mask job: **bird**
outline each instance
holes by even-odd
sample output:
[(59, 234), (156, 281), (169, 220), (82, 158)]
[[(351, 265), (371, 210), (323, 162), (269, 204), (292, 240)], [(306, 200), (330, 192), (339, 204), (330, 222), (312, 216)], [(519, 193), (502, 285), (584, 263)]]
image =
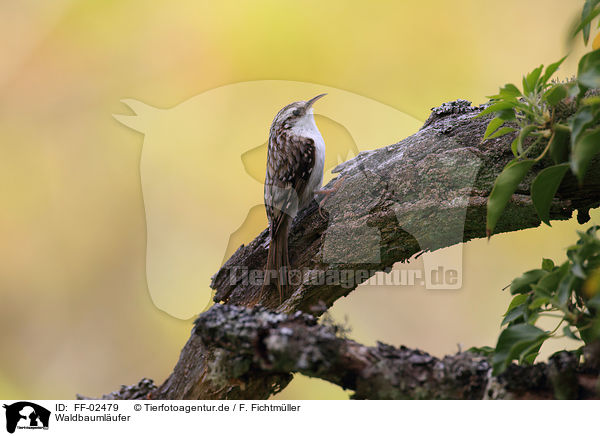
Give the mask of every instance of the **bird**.
[(313, 114), (313, 104), (327, 94), (320, 94), (306, 101), (298, 101), (287, 105), (277, 113), (270, 127), (267, 155), (267, 162), (264, 189), (264, 202), (269, 223), (269, 231), (270, 239), (264, 278), (263, 291), (273, 277), (279, 294), (280, 303), (287, 293), (289, 281), (288, 237), (290, 224), (298, 212), (309, 204), (317, 194), (330, 194), (330, 190), (321, 190), (325, 159), (325, 144), (322, 136), (316, 125)]

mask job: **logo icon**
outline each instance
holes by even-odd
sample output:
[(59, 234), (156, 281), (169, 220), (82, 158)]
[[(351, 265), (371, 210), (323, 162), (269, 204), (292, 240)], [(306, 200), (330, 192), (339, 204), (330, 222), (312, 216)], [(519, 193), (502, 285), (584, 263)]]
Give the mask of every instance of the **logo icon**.
[(16, 429), (48, 429), (51, 412), (47, 409), (32, 402), (21, 401), (8, 405), (2, 405), (6, 410), (6, 428), (9, 433), (14, 433)]

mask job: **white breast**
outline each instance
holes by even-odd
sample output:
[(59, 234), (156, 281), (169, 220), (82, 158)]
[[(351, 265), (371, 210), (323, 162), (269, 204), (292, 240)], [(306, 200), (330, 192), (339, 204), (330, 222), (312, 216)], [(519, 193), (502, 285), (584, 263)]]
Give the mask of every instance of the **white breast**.
[(307, 187), (304, 194), (300, 200), (300, 208), (305, 207), (314, 197), (314, 191), (320, 189), (322, 184), (325, 158), (325, 144), (321, 134), (316, 125), (314, 120), (312, 107), (306, 115), (296, 122), (292, 128), (293, 133), (305, 137), (313, 139), (315, 146), (315, 165), (309, 179)]

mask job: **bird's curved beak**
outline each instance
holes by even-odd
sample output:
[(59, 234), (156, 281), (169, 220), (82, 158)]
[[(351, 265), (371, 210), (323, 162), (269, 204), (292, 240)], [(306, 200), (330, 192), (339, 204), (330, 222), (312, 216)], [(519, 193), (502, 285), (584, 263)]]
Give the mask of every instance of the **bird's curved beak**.
[(317, 100), (328, 94), (324, 93), (316, 96), (307, 101), (306, 106), (307, 109), (311, 107)]

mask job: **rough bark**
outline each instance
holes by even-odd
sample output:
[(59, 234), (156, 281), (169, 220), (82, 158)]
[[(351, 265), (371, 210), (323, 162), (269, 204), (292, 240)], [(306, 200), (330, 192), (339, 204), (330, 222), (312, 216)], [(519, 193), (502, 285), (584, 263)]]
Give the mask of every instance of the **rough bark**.
[[(501, 376), (493, 377), (491, 366), (486, 357), (470, 352), (462, 352), (439, 359), (421, 351), (379, 343), (374, 347), (365, 346), (344, 337), (343, 330), (334, 325), (319, 323), (316, 317), (300, 312), (290, 315), (275, 312), (256, 306), (252, 308), (217, 304), (197, 318), (192, 334), (200, 341), (201, 346), (216, 350), (206, 368), (205, 379), (216, 385), (227, 387), (221, 396), (227, 398), (246, 398), (242, 393), (249, 389), (256, 389), (255, 381), (260, 379), (266, 384), (263, 388), (277, 392), (290, 380), (290, 373), (298, 373), (328, 381), (353, 392), (352, 399), (600, 399), (600, 394), (597, 388), (599, 371), (597, 366), (592, 366), (593, 359), (586, 359), (586, 365), (579, 365), (579, 357), (573, 353), (561, 352), (551, 357), (549, 362), (523, 367), (512, 364)], [(104, 395), (102, 399), (156, 399), (159, 391), (150, 380), (144, 379), (137, 385), (122, 387), (120, 391)], [(597, 354), (597, 350), (587, 350)]]
[(193, 333), (199, 336), (205, 346), (222, 350), (211, 366), (211, 377), (225, 381), (237, 380), (242, 387), (248, 374), (252, 377), (258, 372), (268, 375), (285, 375), (295, 372), (329, 381), (343, 388), (354, 391), (353, 399), (473, 399), (494, 398), (561, 399), (600, 398), (595, 388), (598, 378), (598, 369), (590, 366), (578, 366), (579, 358), (573, 354), (565, 352), (554, 355), (549, 362), (527, 367), (512, 366), (499, 377), (491, 377), (491, 365), (485, 357), (468, 352), (460, 353), (439, 359), (421, 351), (379, 343), (374, 347), (367, 347), (346, 338), (336, 325), (320, 325), (315, 317), (299, 312), (287, 315), (256, 307), (250, 308), (228, 305), (216, 305), (197, 319)]
[[(394, 263), (405, 261), (421, 250), (434, 250), (485, 236), (486, 201), (496, 177), (512, 156), (510, 149), (511, 135), (481, 142), (489, 118), (475, 118), (481, 109), (459, 100), (434, 109), (430, 117), (419, 132), (395, 144), (360, 154), (334, 169), (343, 177), (341, 188), (325, 202), (326, 218), (319, 214), (315, 202), (299, 213), (292, 223), (289, 243), (292, 268), (300, 271), (302, 280), (293, 286), (292, 294), (281, 303), (276, 292), (261, 293), (261, 281), (253, 281), (250, 272), (264, 270), (269, 239), (266, 229), (246, 246), (241, 246), (213, 277), (211, 287), (216, 290), (215, 301), (228, 305), (249, 307), (259, 304), (284, 316), (300, 311), (317, 316), (377, 271), (388, 271)], [(482, 397), (487, 362), (472, 356), (458, 355), (439, 360), (420, 352), (383, 346), (371, 348), (332, 337), (327, 346), (338, 347), (338, 355), (348, 357), (346, 374), (355, 374), (353, 384), (346, 380), (337, 380), (341, 386), (356, 390), (356, 398), (392, 397), (465, 398)], [(158, 399), (237, 399), (266, 398), (286, 385), (291, 378), (290, 372), (309, 372), (290, 361), (275, 362), (268, 368), (264, 364), (240, 355), (240, 365), (247, 369), (248, 360), (253, 362), (242, 378), (227, 381), (222, 377), (215, 377), (215, 362), (226, 364), (220, 357), (228, 343), (208, 336), (200, 321), (184, 348), (173, 372), (163, 385), (151, 391), (151, 397)], [(562, 183), (551, 208), (551, 220), (569, 219), (578, 209), (580, 222), (589, 219), (588, 210), (600, 204), (600, 164), (597, 158), (591, 164), (583, 188), (569, 174)], [(551, 162), (541, 160), (513, 196), (496, 228), (496, 233), (535, 227), (541, 224), (531, 202), (528, 188), (533, 176)], [(400, 389), (385, 390), (384, 386), (388, 381), (376, 369), (379, 361), (385, 367), (406, 362), (420, 384), (413, 389), (398, 378)], [(369, 364), (381, 382), (381, 393), (369, 392), (358, 379), (365, 376), (367, 370), (351, 370), (358, 363)], [(295, 314), (298, 332), (309, 336), (312, 330), (327, 333), (301, 316)], [(425, 372), (415, 372), (410, 358), (427, 361)], [(522, 382), (532, 380), (531, 372), (537, 366), (510, 370), (523, 372)], [(454, 379), (438, 374), (435, 370), (439, 366), (456, 372)], [(216, 306), (199, 319), (219, 314), (220, 306)], [(313, 374), (334, 382), (335, 373)], [(234, 341), (241, 349), (248, 346), (241, 335)], [(343, 270), (345, 280), (323, 281), (324, 277), (338, 277)], [(437, 386), (438, 395), (422, 386), (428, 383)], [(397, 369), (390, 367), (389, 374), (403, 373), (401, 364)], [(511, 384), (506, 382), (493, 392), (500, 392)], [(468, 378), (457, 377), (464, 367)], [(219, 329), (212, 329), (210, 334), (219, 337)], [(544, 380), (548, 380), (548, 368), (544, 366)]]

